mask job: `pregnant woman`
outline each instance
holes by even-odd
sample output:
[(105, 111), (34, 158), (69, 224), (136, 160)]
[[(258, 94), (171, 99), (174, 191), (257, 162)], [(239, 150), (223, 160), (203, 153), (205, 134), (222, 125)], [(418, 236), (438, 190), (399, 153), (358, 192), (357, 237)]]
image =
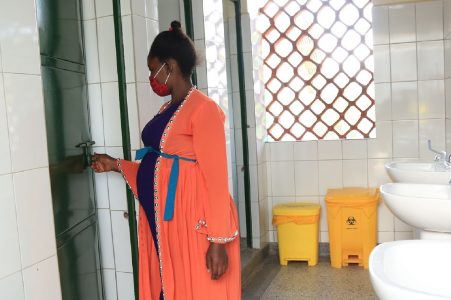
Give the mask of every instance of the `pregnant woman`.
[(156, 115), (147, 123), (142, 132), (142, 140), (145, 147), (137, 151), (136, 159), (141, 162), (134, 162), (113, 158), (105, 154), (94, 154), (92, 167), (95, 172), (117, 171), (121, 173), (140, 204), (138, 225), (139, 249), (139, 300), (173, 299), (178, 300), (200, 300), (221, 299), (236, 300), (241, 298), (241, 285), (237, 210), (228, 190), (228, 181), (224, 124), (224, 114), (216, 103), (193, 86), (190, 79), (197, 60), (195, 49), (191, 40), (183, 33), (179, 22), (174, 21), (168, 31), (161, 32), (155, 39), (151, 47), (147, 61), (150, 72), (149, 80), (153, 91), (161, 97), (171, 95), (171, 100), (164, 104)]

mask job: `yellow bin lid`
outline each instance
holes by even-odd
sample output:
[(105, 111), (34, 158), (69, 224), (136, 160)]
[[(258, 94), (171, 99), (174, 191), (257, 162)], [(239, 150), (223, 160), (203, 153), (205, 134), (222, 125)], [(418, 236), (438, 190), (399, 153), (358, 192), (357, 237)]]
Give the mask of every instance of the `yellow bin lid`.
[(280, 204), (273, 207), (273, 215), (282, 216), (282, 215), (287, 216), (307, 216), (318, 215), (320, 211), (320, 206), (319, 204), (311, 203), (307, 203), (295, 202), (297, 203), (292, 203)]
[(379, 188), (369, 188), (351, 187), (353, 188), (333, 189), (328, 189), (325, 199), (327, 203), (336, 204), (348, 204), (352, 203), (359, 204), (364, 204), (377, 202), (379, 198)]

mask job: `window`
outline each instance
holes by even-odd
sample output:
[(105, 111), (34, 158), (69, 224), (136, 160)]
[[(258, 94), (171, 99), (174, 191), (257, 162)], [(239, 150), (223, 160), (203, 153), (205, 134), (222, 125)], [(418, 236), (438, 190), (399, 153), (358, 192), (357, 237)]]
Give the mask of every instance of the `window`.
[(372, 37), (371, 14), (372, 4), (370, 0), (333, 0), (329, 1), (311, 0), (266, 0), (260, 8), (257, 26), (262, 35), (262, 53), (264, 64), (265, 99), (267, 127), (269, 139), (275, 141), (353, 139), (375, 137), (375, 123)]

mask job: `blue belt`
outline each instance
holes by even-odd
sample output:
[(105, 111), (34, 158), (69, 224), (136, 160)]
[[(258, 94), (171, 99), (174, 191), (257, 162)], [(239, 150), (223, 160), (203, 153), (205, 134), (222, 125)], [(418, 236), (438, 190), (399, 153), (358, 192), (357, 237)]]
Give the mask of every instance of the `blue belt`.
[(189, 161), (192, 162), (196, 162), (196, 160), (179, 156), (178, 155), (174, 155), (163, 153), (157, 150), (152, 147), (146, 147), (139, 149), (136, 153), (135, 160), (140, 160), (150, 152), (153, 152), (157, 154), (162, 157), (174, 160), (171, 169), (169, 180), (168, 189), (164, 214), (164, 221), (172, 220), (174, 212), (175, 195), (177, 187), (179, 171), (179, 160)]

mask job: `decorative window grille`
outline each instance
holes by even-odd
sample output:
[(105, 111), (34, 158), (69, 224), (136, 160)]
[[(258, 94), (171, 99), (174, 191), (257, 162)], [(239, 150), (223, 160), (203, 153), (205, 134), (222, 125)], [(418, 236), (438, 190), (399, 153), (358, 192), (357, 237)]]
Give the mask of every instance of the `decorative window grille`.
[(312, 0), (265, 0), (259, 11), (258, 27), (262, 35), (262, 52), (264, 65), (265, 98), (267, 127), (269, 138), (275, 141), (353, 139), (375, 137), (375, 123), (372, 37), (371, 14), (372, 4), (370, 0), (332, 0), (328, 1)]

